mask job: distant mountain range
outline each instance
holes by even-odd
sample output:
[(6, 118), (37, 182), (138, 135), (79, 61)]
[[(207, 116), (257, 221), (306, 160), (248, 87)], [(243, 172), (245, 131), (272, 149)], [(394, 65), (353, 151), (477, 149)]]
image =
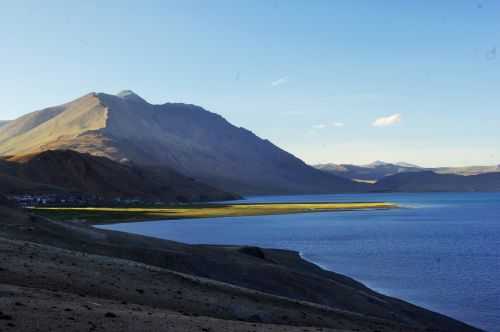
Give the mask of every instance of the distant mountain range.
[(328, 163), (315, 165), (317, 169), (342, 177), (356, 181), (362, 181), (374, 183), (383, 178), (386, 177), (401, 173), (416, 172), (431, 171), (438, 174), (448, 174), (463, 175), (467, 176), (488, 173), (500, 172), (500, 165), (490, 166), (451, 167), (427, 168), (403, 162), (399, 163), (388, 163), (381, 161), (376, 161), (372, 163), (365, 165), (339, 164)]
[(425, 168), (415, 165), (407, 163), (388, 163), (381, 161), (377, 161), (367, 165), (331, 164), (323, 164), (314, 166), (318, 169), (331, 174), (347, 178), (352, 180), (371, 184), (369, 192), (455, 192), (500, 191), (500, 166), (445, 167), (439, 168)]
[(454, 174), (440, 174), (430, 171), (424, 171), (422, 172), (413, 172), (401, 173), (383, 178), (374, 185), (374, 191), (381, 192), (495, 192), (500, 191), (500, 173), (487, 173), (467, 176)]
[(47, 195), (80, 194), (95, 197), (105, 201), (119, 198), (128, 199), (139, 198), (146, 201), (155, 202), (183, 202), (233, 199), (238, 197), (193, 180), (165, 167), (161, 168), (148, 168), (135, 166), (130, 164), (118, 163), (106, 158), (93, 156), (72, 151), (61, 151), (47, 151), (35, 154), (0, 159), (0, 194), (13, 195), (31, 194), (36, 195)]
[(131, 162), (142, 166), (167, 167), (179, 173), (224, 190), (244, 194), (288, 194), (358, 192), (369, 190), (366, 185), (320, 171), (312, 167), (266, 140), (258, 137), (246, 129), (235, 127), (220, 116), (195, 105), (172, 103), (153, 105), (131, 91), (124, 91), (116, 95), (91, 93), (68, 103), (28, 114), (0, 127), (0, 155), (11, 156), (31, 154), (49, 150), (73, 150), (97, 156), (106, 157), (118, 162)]
[(443, 167), (431, 169), (430, 170), (440, 174), (452, 174), (469, 176), (472, 175), (477, 175), (489, 173), (495, 173), (500, 172), (500, 165), (492, 165), (490, 166), (477, 166), (455, 167)]
[(420, 167), (408, 164), (394, 164), (377, 161), (367, 165), (335, 164), (332, 163), (315, 165), (316, 168), (325, 172), (342, 177), (356, 181), (370, 182), (373, 183), (387, 176), (388, 176), (404, 172), (408, 172), (423, 171)]

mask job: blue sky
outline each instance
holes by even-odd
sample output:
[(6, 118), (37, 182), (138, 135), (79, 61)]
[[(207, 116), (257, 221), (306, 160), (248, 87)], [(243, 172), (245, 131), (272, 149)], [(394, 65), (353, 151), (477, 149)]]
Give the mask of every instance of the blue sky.
[(0, 14), (0, 38), (2, 45), (0, 56), (0, 86), (3, 101), (0, 119), (11, 119), (34, 110), (68, 101), (92, 91), (113, 93), (129, 88), (153, 103), (175, 101), (198, 104), (225, 117), (235, 125), (245, 127), (310, 163), (325, 162), (367, 163), (374, 160), (403, 161), (429, 166), (447, 165), (500, 164), (500, 1), (494, 1), (308, 1), (73, 1), (20, 1), (2, 3)]

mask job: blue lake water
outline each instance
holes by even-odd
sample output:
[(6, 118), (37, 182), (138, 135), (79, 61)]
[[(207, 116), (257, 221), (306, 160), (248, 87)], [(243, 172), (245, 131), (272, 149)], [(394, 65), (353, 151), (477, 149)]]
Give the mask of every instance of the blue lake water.
[(244, 202), (388, 201), (397, 203), (403, 208), (384, 211), (358, 211), (287, 215), (149, 222), (109, 225), (100, 227), (196, 244), (244, 244), (301, 251), (303, 257), (326, 268), (352, 277), (385, 294), (397, 297), (466, 322), (492, 332), (500, 332), (500, 193), (428, 193), (424, 194), (371, 194), (258, 197), (250, 198)]

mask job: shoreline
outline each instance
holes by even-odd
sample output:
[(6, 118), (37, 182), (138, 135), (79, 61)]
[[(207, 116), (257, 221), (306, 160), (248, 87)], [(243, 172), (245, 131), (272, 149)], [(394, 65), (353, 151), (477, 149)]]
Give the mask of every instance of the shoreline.
[(0, 223), (0, 290), (5, 293), (0, 302), (0, 309), (10, 324), (23, 331), (51, 330), (55, 331), (88, 330), (89, 326), (112, 332), (149, 330), (196, 331), (299, 331), (315, 329), (371, 332), (375, 330), (421, 332), (431, 329), (437, 331), (480, 331), (473, 327), (440, 314), (376, 292), (351, 278), (323, 269), (317, 265), (301, 258), (297, 251), (241, 246), (192, 245), (126, 233), (100, 229), (83, 224), (53, 221), (25, 214), (21, 211), (0, 208), (0, 216), (8, 222)]
[(197, 205), (166, 207), (62, 207), (31, 208), (27, 210), (33, 214), (53, 220), (91, 225), (103, 225), (152, 221), (163, 221), (187, 219), (196, 219), (257, 216), (335, 212), (386, 210), (401, 208), (397, 204), (384, 202), (311, 202), (309, 203), (261, 203)]
[[(248, 217), (274, 216), (285, 215), (305, 214), (322, 213), (327, 213), (331, 212), (336, 213), (350, 212), (361, 211), (383, 211), (392, 209), (394, 208), (366, 208), (364, 209), (339, 209), (332, 211), (295, 212), (252, 215), (226, 216), (217, 216), (213, 217), (209, 216), (205, 217), (195, 217), (191, 218), (187, 217), (172, 218), (166, 219), (159, 219), (155, 218), (149, 219), (137, 219), (109, 221), (96, 222), (86, 221), (68, 221), (71, 222), (80, 222), (83, 224), (91, 226), (100, 226), (113, 225), (134, 223), (153, 222), (169, 222), (187, 220), (222, 219)], [(403, 208), (405, 207), (398, 206), (397, 208)]]
[[(373, 284), (357, 277), (351, 275), (344, 272), (339, 272), (359, 282), (368, 288), (386, 296), (397, 298), (417, 305), (428, 310), (436, 312), (440, 312), (438, 307), (433, 306), (433, 304), (428, 302), (419, 302), (412, 298), (391, 291), (391, 287), (380, 288)], [(276, 250), (282, 250), (295, 251), (301, 259), (322, 269), (334, 273), (338, 273), (339, 271), (329, 267), (313, 259), (309, 259), (306, 254), (302, 251), (291, 248), (282, 247)], [(249, 245), (247, 244), (239, 244), (239, 242), (225, 244), (221, 244), (198, 242), (193, 242), (192, 245), (213, 246), (230, 246), (235, 247)], [(172, 241), (180, 241), (173, 238), (157, 237), (161, 239)], [(275, 247), (271, 245), (262, 247), (272, 251)], [(168, 221), (170, 220), (151, 220), (151, 222), (159, 222)], [(118, 222), (113, 225), (122, 224), (126, 224), (126, 222)], [(454, 315), (454, 319), (460, 319), (460, 316)], [(114, 230), (111, 228), (103, 228), (101, 229)], [(226, 219), (231, 217), (221, 217), (219, 218)], [(147, 234), (144, 236), (153, 236), (155, 235)], [(124, 232), (129, 232), (126, 230), (118, 230)], [(131, 232), (130, 234), (139, 234)], [(406, 208), (403, 205), (402, 208)], [(343, 212), (342, 210), (337, 212)]]

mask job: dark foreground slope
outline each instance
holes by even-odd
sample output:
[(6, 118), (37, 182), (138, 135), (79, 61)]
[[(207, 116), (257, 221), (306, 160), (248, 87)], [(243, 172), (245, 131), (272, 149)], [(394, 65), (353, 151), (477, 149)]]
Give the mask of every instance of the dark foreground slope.
[(103, 199), (126, 198), (139, 198), (144, 200), (169, 202), (182, 201), (199, 201), (232, 199), (239, 196), (227, 193), (182, 175), (166, 167), (158, 168), (150, 168), (140, 167), (129, 164), (119, 163), (103, 157), (98, 157), (67, 150), (61, 151), (46, 151), (40, 153), (8, 158), (0, 159), (0, 193), (8, 195), (22, 194), (63, 193), (78, 193), (98, 196)]
[(378, 294), (349, 278), (323, 270), (301, 259), (295, 252), (244, 247), (195, 246), (126, 234), (94, 229), (83, 225), (58, 223), (27, 216), (10, 208), (0, 207), (0, 309), (1, 313), (0, 328), (24, 331), (160, 331), (371, 331), (477, 331), (461, 323), (401, 301)]
[(242, 194), (286, 194), (352, 192), (366, 190), (363, 185), (316, 170), (294, 156), (246, 129), (234, 126), (221, 116), (194, 105), (175, 103), (156, 105), (151, 104), (129, 91), (116, 95), (92, 93), (66, 104), (31, 113), (0, 127), (0, 155), (16, 155), (39, 152), (50, 149), (56, 150), (67, 149), (108, 157), (116, 161), (129, 160), (142, 165), (166, 166), (178, 172), (225, 190)]
[(385, 192), (495, 192), (500, 191), (500, 173), (488, 173), (468, 176), (449, 174), (438, 174), (431, 171), (422, 172), (402, 173), (384, 178), (374, 185), (374, 191)]

